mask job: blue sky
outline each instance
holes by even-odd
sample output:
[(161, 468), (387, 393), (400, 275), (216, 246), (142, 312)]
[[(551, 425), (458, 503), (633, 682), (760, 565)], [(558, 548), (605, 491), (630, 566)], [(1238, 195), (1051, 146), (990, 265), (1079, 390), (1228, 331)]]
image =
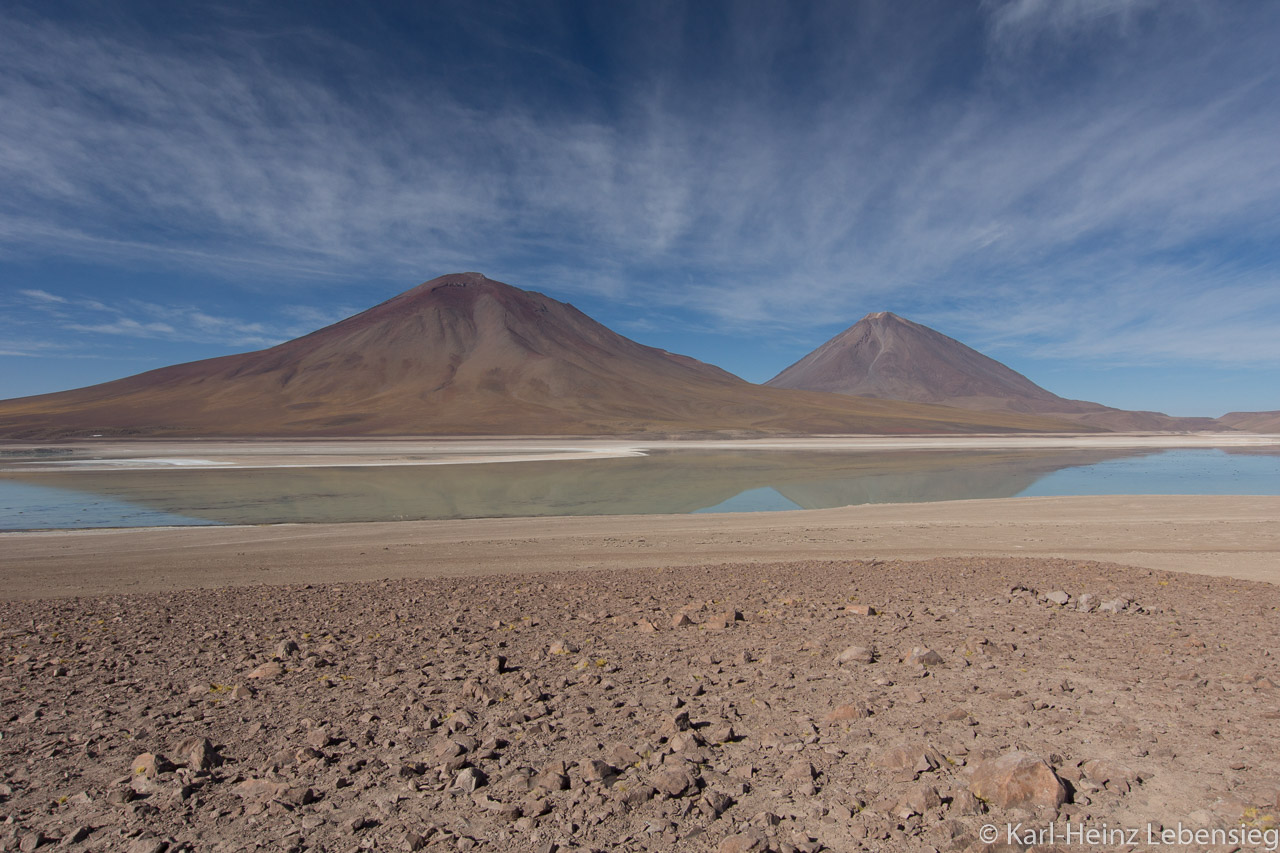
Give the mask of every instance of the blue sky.
[(418, 4), (9, 1), (0, 8), (0, 398), (65, 389), (180, 361), (264, 347), (322, 326), (442, 273), (471, 270), (570, 302), (622, 333), (764, 381), (867, 312), (891, 310), (967, 342), (1062, 395), (1186, 415), (1280, 408), (1280, 3), (1203, 0), (990, 0), (986, 2), (437, 2)]

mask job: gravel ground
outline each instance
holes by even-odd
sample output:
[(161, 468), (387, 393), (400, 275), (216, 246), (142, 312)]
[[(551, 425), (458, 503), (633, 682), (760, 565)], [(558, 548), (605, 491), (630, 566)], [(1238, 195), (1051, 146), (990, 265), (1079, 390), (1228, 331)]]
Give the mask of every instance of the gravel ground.
[[(114, 851), (294, 850), (695, 851), (1184, 849), (1147, 834), (1195, 826), (1239, 833), (1274, 828), (1278, 789), (1277, 588), (1268, 584), (1066, 560), (992, 558), (894, 562), (811, 562), (235, 588), (0, 603), (0, 848)], [(1135, 847), (1062, 838), (1063, 832), (1141, 830)], [(1051, 824), (1059, 847), (1036, 842)]]

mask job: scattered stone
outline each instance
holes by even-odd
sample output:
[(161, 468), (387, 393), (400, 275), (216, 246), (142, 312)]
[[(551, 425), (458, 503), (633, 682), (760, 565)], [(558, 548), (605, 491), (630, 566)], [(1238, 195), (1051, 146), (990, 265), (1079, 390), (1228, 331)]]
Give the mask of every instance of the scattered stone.
[(135, 840), (127, 849), (127, 853), (163, 853), (168, 846), (168, 842), (158, 838), (150, 837), (143, 837)]
[(705, 731), (705, 739), (707, 743), (716, 744), (726, 744), (734, 741), (736, 737), (736, 733), (732, 725), (727, 723), (723, 723), (711, 726)]
[(942, 657), (936, 651), (923, 647), (914, 647), (905, 658), (905, 663), (912, 666), (930, 666), (941, 665), (944, 661)]
[(607, 760), (612, 766), (620, 768), (627, 768), (637, 764), (640, 760), (640, 756), (630, 747), (625, 744), (619, 743), (610, 748), (606, 755)]
[(134, 776), (152, 780), (156, 779), (159, 774), (173, 771), (174, 767), (164, 756), (151, 753), (142, 753), (135, 758), (130, 766)]
[(108, 803), (115, 805), (125, 805), (137, 798), (137, 792), (130, 787), (117, 787), (111, 789), (108, 793), (106, 798)]
[(861, 646), (849, 646), (838, 654), (836, 659), (838, 663), (856, 663), (869, 664), (874, 662), (875, 658), (875, 654), (874, 649)]
[(750, 853), (763, 849), (764, 845), (762, 836), (755, 832), (730, 835), (723, 839), (717, 849), (717, 853)]
[(533, 782), (534, 786), (549, 791), (568, 790), (570, 783), (564, 763), (557, 761), (546, 766), (535, 778)]
[(892, 746), (873, 759), (874, 767), (888, 771), (906, 771), (913, 774), (919, 774), (933, 771), (940, 767), (944, 761), (943, 756), (933, 747), (922, 744)]
[(286, 783), (260, 778), (251, 778), (238, 783), (234, 788), (235, 793), (246, 800), (257, 800), (274, 798), (282, 794), (288, 787)]
[(601, 782), (616, 775), (615, 769), (605, 762), (598, 760), (586, 760), (578, 763), (579, 771), (584, 782), (592, 783)]
[(951, 806), (951, 811), (959, 815), (978, 815), (983, 813), (984, 809), (982, 802), (975, 797), (969, 790), (963, 790), (958, 792), (952, 797)]
[(1002, 808), (1026, 806), (1039, 806), (1055, 809), (1067, 800), (1066, 788), (1047, 763), (1036, 755), (1021, 751), (1015, 751), (980, 763), (974, 770), (969, 783), (969, 791), (979, 799)]
[(195, 771), (206, 771), (222, 764), (222, 759), (208, 739), (201, 737), (192, 737), (181, 741), (173, 751), (179, 762), (183, 765)]
[(734, 802), (732, 798), (723, 792), (712, 790), (707, 790), (703, 792), (701, 800), (709, 817), (716, 818), (733, 806)]
[(1133, 785), (1142, 780), (1140, 774), (1128, 765), (1117, 761), (1105, 759), (1090, 759), (1081, 766), (1081, 770), (1086, 778), (1101, 785), (1110, 790), (1116, 790), (1122, 793), (1128, 793)]
[[(1013, 749), (1040, 756), (1074, 802), (1061, 804), (1055, 819), (1096, 826), (1145, 821), (1156, 807), (1192, 825), (1265, 825), (1277, 813), (1274, 740), (1280, 589), (1237, 579), (1157, 573), (1089, 562), (968, 558), (876, 566), (856, 562), (477, 577), (217, 589), (0, 603), (0, 684), (8, 687), (0, 727), (0, 850), (20, 850), (23, 839), (40, 829), (44, 849), (128, 851), (135, 842), (167, 844), (167, 852), (418, 850), (715, 851), (734, 837), (754, 853), (829, 850), (978, 851), (982, 824), (1044, 826), (1055, 817), (1049, 806), (983, 804), (982, 767)], [(727, 631), (668, 630), (668, 620), (681, 611), (699, 622), (738, 603), (749, 617)], [(1036, 592), (1008, 592), (1012, 577), (1034, 590), (1092, 589), (1124, 615), (1099, 614), (1081, 591), (1060, 610)], [(845, 606), (851, 584), (865, 600), (893, 601), (893, 613), (859, 621)], [(893, 664), (839, 662), (838, 651), (875, 642)], [(913, 647), (936, 648), (947, 661), (928, 670), (895, 663)], [(287, 671), (272, 679), (246, 679), (274, 650)], [(487, 779), (469, 792), (457, 785), (468, 768)], [(145, 750), (155, 755), (135, 774), (130, 761)], [(547, 653), (572, 637), (572, 657)], [(1140, 591), (1145, 610), (1115, 589)]]
[(1071, 600), (1071, 596), (1064, 591), (1058, 590), (1050, 592), (1045, 595), (1045, 600), (1051, 603), (1061, 606), (1067, 605)]
[(654, 774), (650, 780), (652, 787), (659, 793), (670, 798), (675, 798), (694, 793), (697, 789), (697, 781), (695, 776), (687, 767), (681, 766), (663, 768)]
[(877, 610), (873, 606), (862, 604), (849, 604), (844, 607), (844, 610), (847, 614), (861, 616), (873, 616), (877, 615)]
[(811, 763), (804, 761), (796, 761), (791, 764), (783, 774), (783, 779), (787, 781), (798, 782), (811, 782), (815, 777), (815, 771)]
[(935, 787), (924, 782), (913, 786), (899, 798), (893, 809), (893, 814), (902, 819), (908, 818), (914, 815), (923, 815), (932, 809), (940, 807), (942, 803), (941, 799)]
[(485, 776), (479, 769), (472, 767), (467, 767), (458, 772), (453, 783), (453, 787), (467, 793), (472, 793), (486, 782)]
[(270, 661), (260, 665), (249, 672), (246, 677), (252, 679), (264, 680), (277, 678), (285, 672), (284, 666), (279, 661)]
[(741, 612), (737, 611), (727, 611), (714, 614), (708, 618), (703, 626), (710, 630), (723, 630), (733, 626), (736, 622), (744, 620)]
[(654, 798), (658, 792), (654, 787), (646, 785), (642, 785), (632, 789), (628, 790), (622, 793), (622, 802), (629, 806), (638, 806)]
[(871, 716), (871, 710), (864, 704), (859, 702), (840, 705), (824, 716), (823, 720), (828, 723), (841, 722), (863, 719)]
[(670, 736), (676, 733), (690, 730), (692, 726), (689, 714), (685, 711), (681, 711), (666, 720), (660, 729), (659, 733), (666, 736)]
[(60, 846), (66, 847), (81, 843), (91, 835), (92, 831), (87, 825), (81, 825), (64, 835), (60, 843)]

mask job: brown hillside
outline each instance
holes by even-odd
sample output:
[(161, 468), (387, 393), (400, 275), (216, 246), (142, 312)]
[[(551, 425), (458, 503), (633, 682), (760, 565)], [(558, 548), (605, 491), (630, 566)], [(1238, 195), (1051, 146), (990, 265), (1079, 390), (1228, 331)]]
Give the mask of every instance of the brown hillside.
[(1220, 429), (1224, 426), (1209, 418), (1174, 418), (1162, 413), (1120, 410), (1094, 403), (1061, 398), (1001, 363), (941, 333), (888, 312), (871, 313), (765, 383), (772, 387), (815, 391), (952, 406), (977, 411), (1023, 413), (1059, 418), (1096, 428), (1121, 431), (1142, 430), (1178, 431)]
[(1232, 412), (1217, 418), (1218, 422), (1233, 429), (1249, 432), (1264, 433), (1280, 433), (1280, 411), (1265, 411), (1263, 412)]
[(642, 345), (617, 334), (567, 304), (468, 272), (437, 278), (332, 326), (265, 350), (177, 365), (82, 389), (0, 402), (0, 436), (166, 435), (589, 434), (742, 430), (777, 433), (876, 433), (1062, 431), (1064, 423), (1019, 413), (992, 414), (755, 386), (703, 362)]

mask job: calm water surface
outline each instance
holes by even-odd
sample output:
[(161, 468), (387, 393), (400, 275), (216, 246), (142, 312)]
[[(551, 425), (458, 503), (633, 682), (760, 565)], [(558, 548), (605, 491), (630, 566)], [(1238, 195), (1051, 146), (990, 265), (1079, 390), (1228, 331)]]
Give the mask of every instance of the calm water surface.
[(452, 518), (759, 511), (826, 508), (866, 503), (915, 502), (1039, 495), (1177, 494), (1280, 495), (1280, 449), (1189, 449), (1156, 451), (1110, 450), (1074, 451), (1055, 450), (840, 452), (774, 451), (666, 451), (639, 458), (433, 466), (75, 471), (0, 474), (0, 530), (306, 522), (346, 522)]

